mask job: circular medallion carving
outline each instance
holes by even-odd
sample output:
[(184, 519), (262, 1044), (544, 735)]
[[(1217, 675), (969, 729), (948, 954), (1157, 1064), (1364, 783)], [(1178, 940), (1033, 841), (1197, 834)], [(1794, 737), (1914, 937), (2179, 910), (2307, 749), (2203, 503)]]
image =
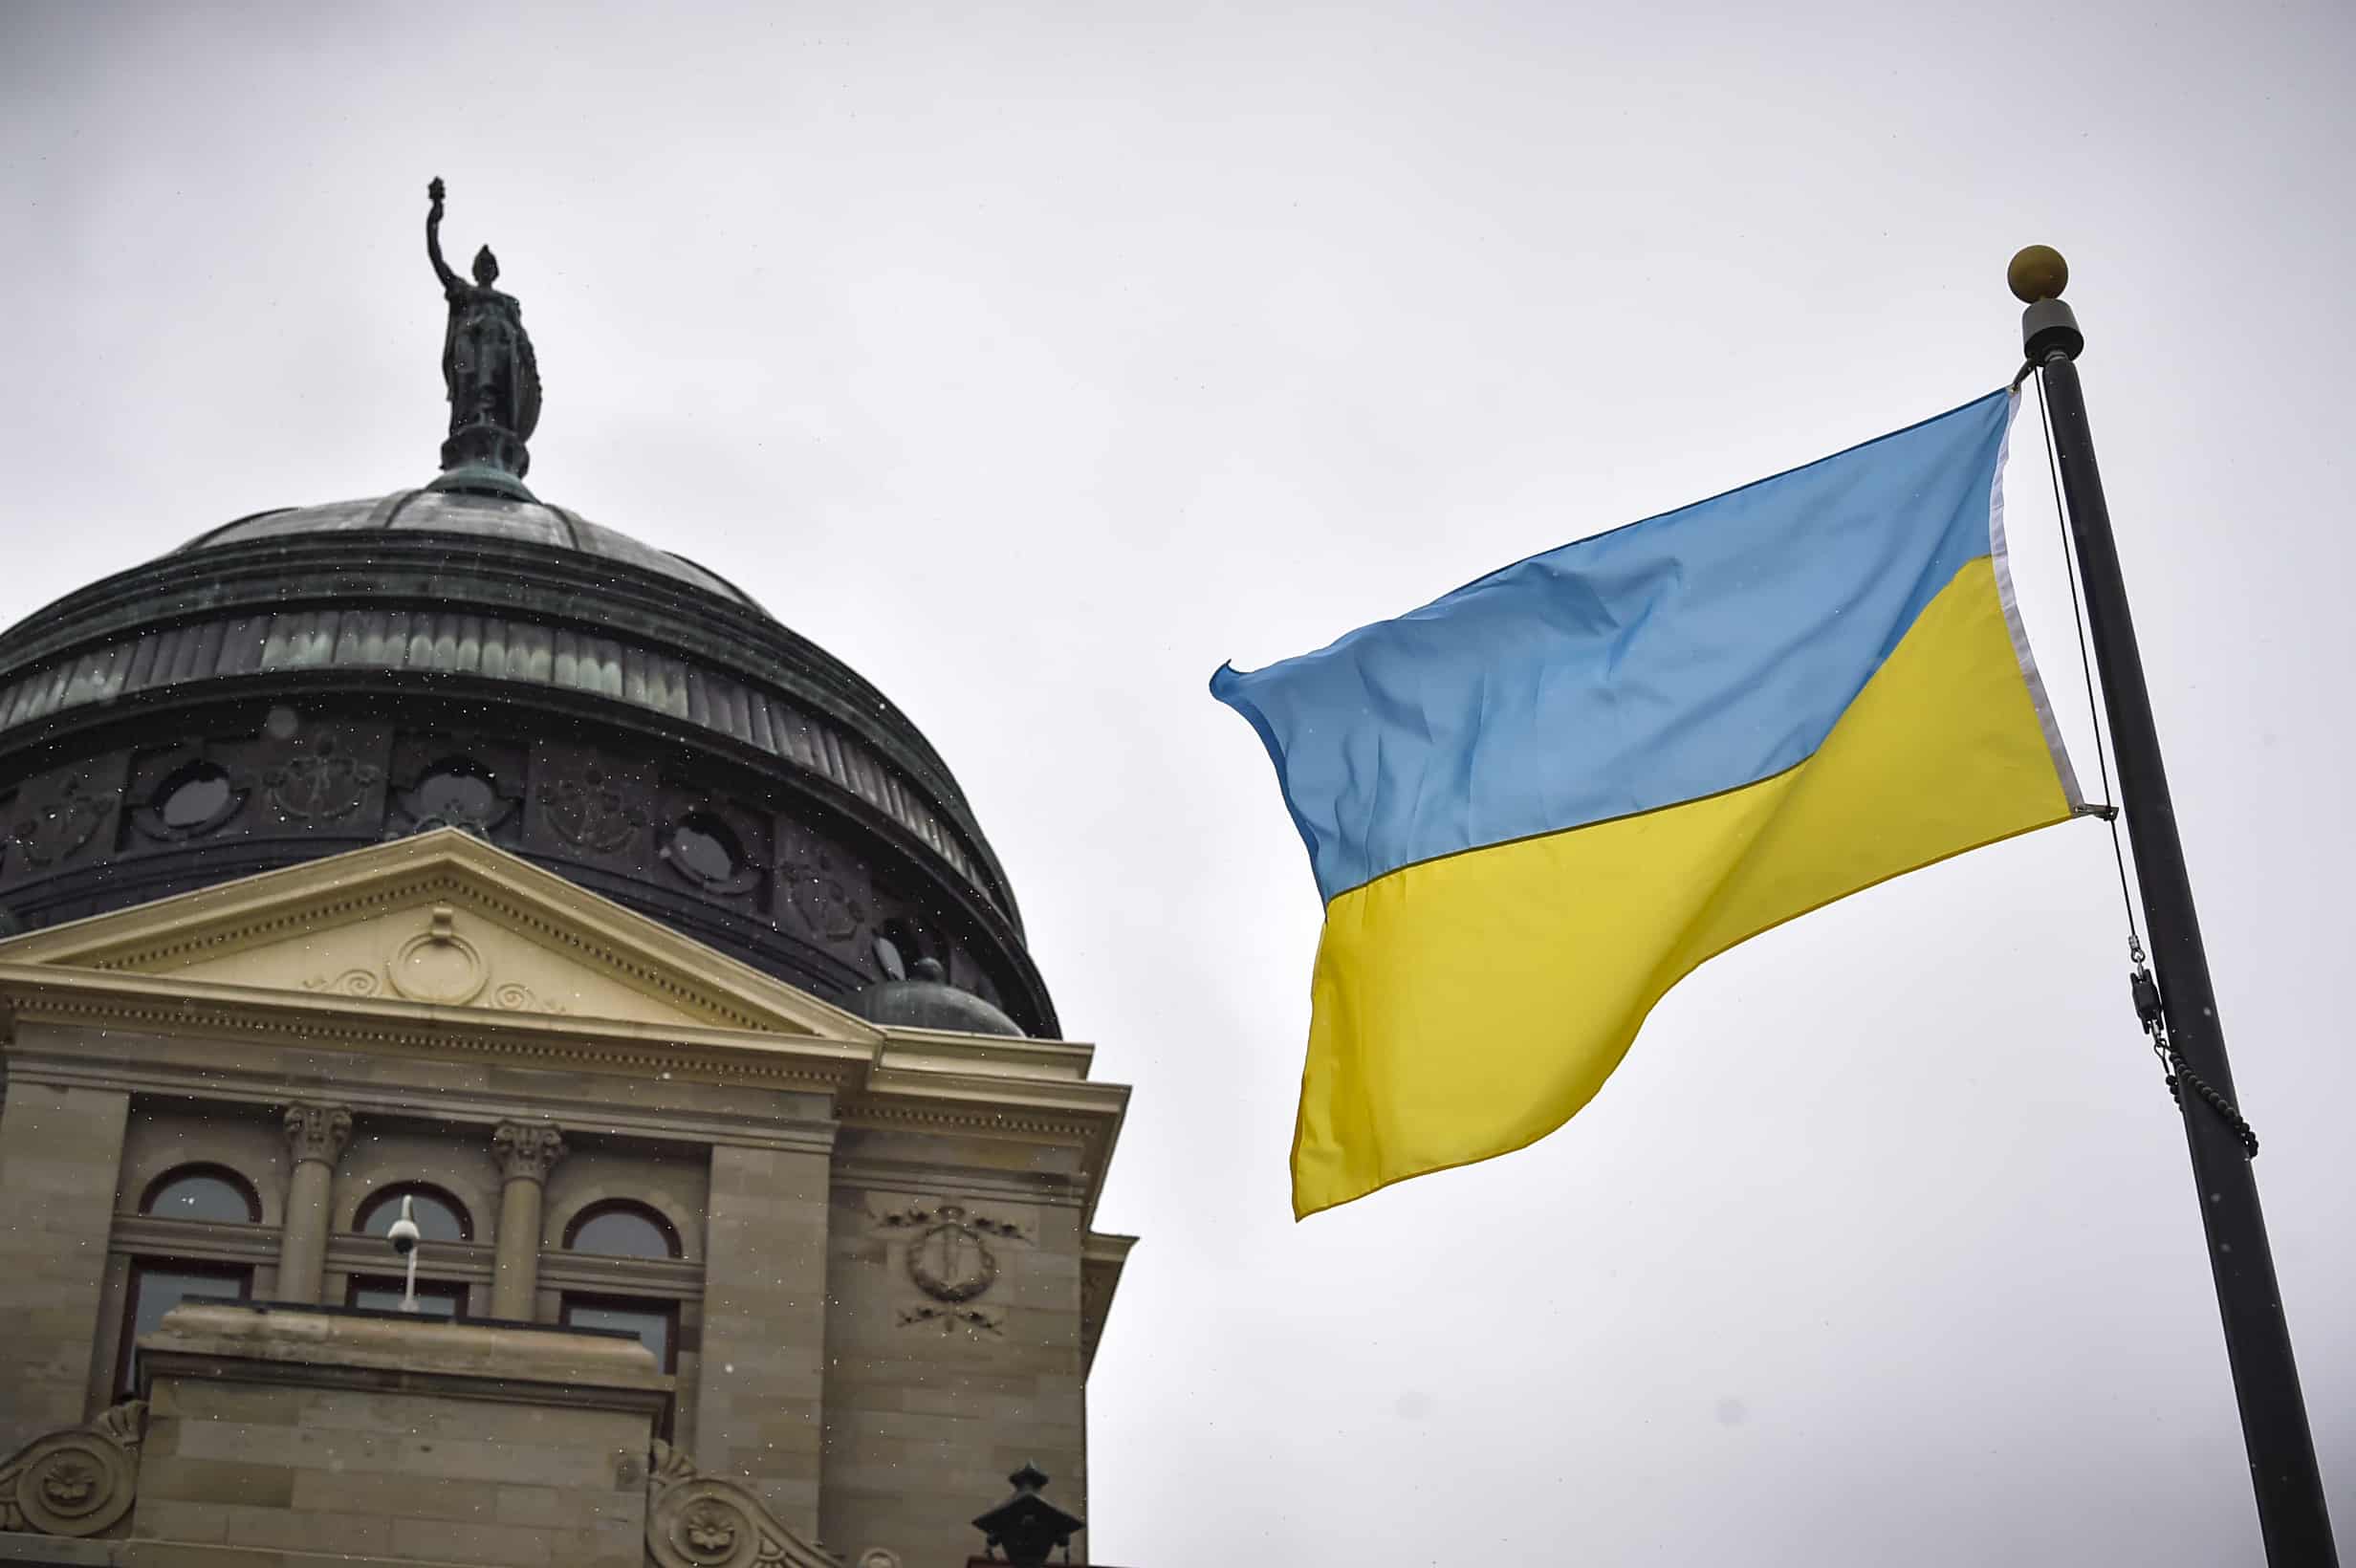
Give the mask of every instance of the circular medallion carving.
[(431, 1004), (463, 1005), (481, 991), (489, 978), (489, 967), (477, 948), (454, 931), (454, 912), (447, 906), (435, 907), (428, 929), (404, 943), (387, 963), (387, 975), (394, 989), (408, 999)]
[(647, 1535), (653, 1559), (666, 1568), (751, 1568), (756, 1564), (778, 1564), (786, 1560), (783, 1541), (765, 1538), (759, 1524), (722, 1483), (699, 1476), (664, 1489), (650, 1511)]
[(60, 1431), (41, 1440), (20, 1458), (12, 1501), (34, 1532), (59, 1536), (85, 1537), (102, 1533), (122, 1517), (132, 1504), (135, 1462), (125, 1450), (98, 1432), (86, 1430)]

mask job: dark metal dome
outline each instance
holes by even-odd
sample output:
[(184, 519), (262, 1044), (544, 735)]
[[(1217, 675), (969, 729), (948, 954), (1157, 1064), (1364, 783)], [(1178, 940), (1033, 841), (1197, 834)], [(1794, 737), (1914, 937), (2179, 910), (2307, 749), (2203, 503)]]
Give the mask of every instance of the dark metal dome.
[(457, 824), (821, 996), (844, 1002), (880, 981), (875, 944), (941, 964), (946, 982), (1031, 1034), (1055, 1034), (1053, 1004), (1028, 955), (1005, 876), (950, 772), (917, 729), (871, 685), (707, 569), (535, 500), (447, 487), (252, 515), (55, 602), (0, 636), (0, 902), (33, 928), (434, 826)]
[(1020, 1036), (1024, 1032), (1001, 1011), (973, 993), (936, 981), (911, 978), (884, 981), (855, 994), (846, 1005), (862, 1016), (881, 1025), (952, 1031), (957, 1033)]
[(427, 489), (401, 491), (388, 496), (259, 512), (214, 529), (183, 547), (183, 552), (291, 536), (371, 530), (449, 534), (530, 543), (578, 552), (675, 579), (758, 611), (760, 607), (733, 584), (684, 557), (652, 548), (626, 534), (588, 521), (564, 509), (536, 502), (506, 501), (462, 492)]

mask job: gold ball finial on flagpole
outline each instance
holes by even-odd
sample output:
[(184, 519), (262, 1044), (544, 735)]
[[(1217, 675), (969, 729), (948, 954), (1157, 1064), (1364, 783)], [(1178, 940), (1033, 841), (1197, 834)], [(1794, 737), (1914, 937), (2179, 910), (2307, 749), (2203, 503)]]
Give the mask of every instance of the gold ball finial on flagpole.
[(2007, 277), (2011, 292), (2023, 303), (2033, 305), (2042, 300), (2059, 299), (2066, 287), (2069, 274), (2067, 263), (2058, 250), (2044, 245), (2033, 245), (2018, 251), (2009, 264)]

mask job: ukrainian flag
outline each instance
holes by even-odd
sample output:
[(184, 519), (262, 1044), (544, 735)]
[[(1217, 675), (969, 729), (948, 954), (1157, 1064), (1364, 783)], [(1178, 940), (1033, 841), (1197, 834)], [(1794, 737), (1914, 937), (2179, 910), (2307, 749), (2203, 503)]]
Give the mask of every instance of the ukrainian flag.
[(2005, 565), (2000, 480), (2015, 398), (2001, 391), (1912, 427), (1729, 493), (1534, 556), (1318, 651), (1247, 673), (1222, 666), (1211, 690), (1250, 721), (1265, 744), (1326, 903), (1293, 1160), (1296, 1214), (1306, 1216), (1399, 1180), (1518, 1149), (1561, 1125), (1598, 1092), (1661, 995), (1708, 958), (1780, 923), (1908, 870), (2071, 817), (2081, 798), (2028, 649)]

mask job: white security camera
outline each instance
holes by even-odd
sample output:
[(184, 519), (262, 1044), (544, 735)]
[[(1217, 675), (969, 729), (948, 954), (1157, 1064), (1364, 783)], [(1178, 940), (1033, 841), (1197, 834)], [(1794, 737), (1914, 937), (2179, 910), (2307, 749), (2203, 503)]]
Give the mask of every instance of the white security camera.
[(399, 1216), (386, 1232), (387, 1239), (398, 1255), (406, 1256), (413, 1252), (421, 1240), (422, 1232), (412, 1217), (412, 1199), (404, 1194)]

